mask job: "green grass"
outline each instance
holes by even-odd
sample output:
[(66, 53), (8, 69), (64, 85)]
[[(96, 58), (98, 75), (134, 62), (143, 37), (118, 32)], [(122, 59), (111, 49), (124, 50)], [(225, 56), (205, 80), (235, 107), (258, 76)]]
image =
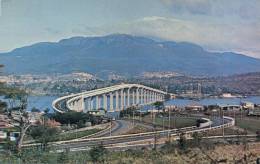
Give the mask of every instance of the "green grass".
[(100, 129), (92, 129), (90, 130), (82, 131), (75, 133), (77, 132), (73, 133), (62, 133), (53, 139), (55, 140), (53, 141), (59, 141), (70, 140), (79, 138), (91, 135), (92, 134), (96, 133), (102, 130)]
[[(173, 129), (173, 127), (178, 128), (188, 127), (192, 126), (196, 126), (196, 120), (198, 119), (194, 118), (177, 117), (172, 117), (170, 121), (170, 125)], [(163, 118), (157, 117), (156, 116), (155, 123), (156, 125), (160, 125), (163, 126), (168, 127), (169, 123), (169, 122), (168, 118), (164, 118), (164, 121)], [(153, 123), (153, 121), (151, 117), (152, 116), (145, 116), (147, 117), (143, 118), (143, 121), (149, 123)]]
[[(56, 136), (51, 140), (54, 141), (63, 141), (75, 139), (88, 136), (98, 132), (102, 130), (103, 129), (90, 129), (92, 130), (87, 130), (78, 132), (76, 133), (77, 132), (71, 133), (61, 133)], [(34, 139), (30, 136), (30, 135), (26, 135), (25, 137), (25, 141), (29, 141)], [(36, 142), (38, 141), (33, 141)]]
[(260, 130), (260, 120), (254, 119), (241, 119), (243, 120), (239, 119), (236, 119), (236, 126), (240, 127), (241, 128), (245, 129), (253, 133), (257, 133), (255, 132)]

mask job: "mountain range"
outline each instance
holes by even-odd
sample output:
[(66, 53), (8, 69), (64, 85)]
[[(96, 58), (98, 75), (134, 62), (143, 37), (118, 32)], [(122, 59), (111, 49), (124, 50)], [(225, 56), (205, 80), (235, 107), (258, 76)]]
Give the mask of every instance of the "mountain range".
[(15, 49), (9, 53), (0, 53), (0, 63), (5, 65), (4, 73), (27, 74), (42, 74), (65, 73), (70, 73), (76, 71), (81, 71), (91, 73), (101, 77), (112, 73), (125, 76), (135, 76), (145, 72), (157, 72), (170, 71), (182, 74), (200, 76), (217, 76), (228, 75), (260, 71), (260, 59), (253, 58), (248, 56), (231, 52), (220, 53), (207, 51), (198, 45), (186, 42), (160, 41), (156, 41), (148, 38), (123, 34), (115, 34), (101, 37), (74, 37), (67, 39), (60, 40), (59, 42), (41, 42), (28, 46)]

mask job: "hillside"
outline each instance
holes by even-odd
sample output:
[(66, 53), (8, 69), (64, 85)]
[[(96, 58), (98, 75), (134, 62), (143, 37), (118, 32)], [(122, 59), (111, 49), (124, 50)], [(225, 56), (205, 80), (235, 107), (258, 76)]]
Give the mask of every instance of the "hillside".
[(130, 79), (127, 83), (133, 83), (137, 81), (145, 85), (146, 85), (162, 89), (165, 89), (167, 85), (167, 87), (169, 92), (176, 93), (188, 92), (192, 90), (196, 92), (198, 89), (198, 84), (202, 85), (201, 86), (202, 93), (206, 94), (217, 95), (224, 93), (228, 93), (244, 95), (250, 96), (251, 95), (260, 95), (260, 72), (256, 72), (254, 73), (250, 73), (233, 75), (229, 76), (209, 77), (202, 77), (180, 76), (176, 76), (159, 78), (157, 77), (148, 78), (144, 77), (135, 79)]
[(260, 60), (243, 55), (230, 52), (226, 53), (213, 53), (206, 51), (198, 45), (184, 42), (179, 43), (166, 41), (164, 42), (158, 42), (147, 38), (121, 34), (115, 34), (102, 37), (74, 37), (69, 39), (65, 39), (55, 43), (47, 42), (38, 43), (33, 45), (16, 49), (8, 53), (0, 54), (0, 63), (5, 65), (5, 73), (25, 74), (28, 73), (34, 74), (53, 73), (70, 73), (74, 71), (81, 71), (96, 74), (101, 77), (109, 73), (115, 73), (120, 75), (129, 76), (137, 75), (144, 72), (161, 71), (172, 71), (183, 74), (192, 75), (202, 75), (211, 76), (228, 75), (260, 71)]

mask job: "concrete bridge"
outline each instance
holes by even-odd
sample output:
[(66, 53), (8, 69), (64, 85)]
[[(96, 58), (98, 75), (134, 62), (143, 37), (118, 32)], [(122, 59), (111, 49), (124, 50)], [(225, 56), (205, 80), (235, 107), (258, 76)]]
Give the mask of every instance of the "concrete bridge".
[(66, 96), (56, 99), (52, 104), (53, 109), (57, 111), (62, 113), (68, 110), (76, 111), (81, 112), (81, 111), (85, 112), (90, 111), (103, 109), (108, 112), (120, 111), (132, 106), (141, 105), (146, 105), (151, 104), (158, 101), (164, 101), (164, 97), (167, 93), (163, 91), (142, 85), (138, 84), (122, 84), (109, 87), (94, 90)]

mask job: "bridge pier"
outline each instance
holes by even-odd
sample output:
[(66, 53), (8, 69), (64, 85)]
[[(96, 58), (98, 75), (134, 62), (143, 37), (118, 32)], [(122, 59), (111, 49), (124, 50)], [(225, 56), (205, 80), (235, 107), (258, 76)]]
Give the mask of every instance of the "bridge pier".
[(148, 103), (147, 98), (147, 94), (148, 94), (147, 90), (144, 90), (144, 96), (143, 94), (144, 98), (144, 105)]
[(90, 110), (93, 110), (94, 108), (94, 101), (93, 97), (89, 98), (91, 99), (90, 103), (91, 105)]
[(130, 105), (130, 88), (128, 88), (127, 95), (127, 107), (131, 106)]
[(107, 110), (107, 95), (105, 94), (103, 94), (103, 107), (106, 112)]
[(120, 111), (122, 111), (124, 107), (124, 103), (123, 100), (124, 96), (123, 98), (124, 91), (125, 90), (121, 89), (120, 94)]
[(119, 94), (117, 90), (116, 92), (116, 100), (115, 101), (116, 105), (115, 109), (116, 111), (120, 111), (119, 108)]
[(132, 89), (132, 105), (135, 105), (135, 91), (136, 90)]
[(126, 92), (123, 92), (123, 110), (126, 109)]
[(143, 105), (144, 104), (143, 101), (143, 87), (140, 91), (140, 104)]
[[(120, 111), (134, 105), (144, 105), (152, 103), (156, 101), (163, 101), (164, 97), (163, 96), (167, 93), (162, 91), (145, 86), (138, 84), (122, 84), (114, 86), (99, 89), (66, 96), (56, 99), (52, 104), (54, 109), (59, 112), (63, 112), (56, 108), (61, 108), (61, 105), (56, 105), (60, 102), (65, 102), (68, 110), (81, 111), (90, 111), (95, 109), (98, 110), (101, 108), (109, 112)], [(109, 96), (109, 101), (108, 99)]]
[(149, 94), (149, 103), (152, 103), (153, 102), (152, 97), (152, 91), (150, 91)]
[(95, 107), (97, 111), (100, 107), (99, 100), (99, 96), (97, 95), (95, 99), (96, 101), (96, 106)]
[(139, 104), (140, 102), (140, 97), (139, 88), (137, 88), (136, 91), (136, 104)]
[(110, 93), (110, 112), (114, 112), (113, 103), (114, 100), (113, 99), (114, 96), (113, 93)]
[(84, 113), (85, 108), (85, 104), (84, 97), (82, 95), (80, 102), (81, 100), (81, 111), (83, 111)]

